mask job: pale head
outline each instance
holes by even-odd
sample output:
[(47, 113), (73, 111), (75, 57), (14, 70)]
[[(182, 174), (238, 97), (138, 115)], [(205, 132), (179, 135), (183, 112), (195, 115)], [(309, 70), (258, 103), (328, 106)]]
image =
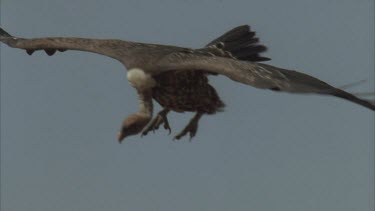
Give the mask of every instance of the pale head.
[(141, 132), (143, 128), (147, 125), (151, 118), (152, 117), (142, 114), (138, 113), (134, 113), (136, 114), (129, 115), (123, 122), (120, 130), (118, 134), (118, 141), (121, 143), (123, 139), (127, 137), (128, 136), (135, 135)]

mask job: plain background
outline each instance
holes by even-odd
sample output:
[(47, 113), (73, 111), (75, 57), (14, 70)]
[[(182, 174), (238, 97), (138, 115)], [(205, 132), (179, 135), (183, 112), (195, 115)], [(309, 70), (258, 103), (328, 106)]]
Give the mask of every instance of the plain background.
[[(121, 145), (116, 142), (116, 135), (123, 118), (137, 110), (136, 93), (126, 80), (125, 70), (119, 62), (102, 56), (82, 52), (70, 51), (49, 57), (41, 51), (29, 56), (23, 51), (1, 45), (1, 211), (79, 210), (102, 211), (128, 210), (137, 211), (151, 210), (170, 211), (213, 210), (217, 211), (238, 210), (268, 211), (272, 210), (305, 211), (328, 210), (333, 211), (374, 210), (374, 112), (338, 98), (312, 95), (294, 95), (261, 90), (236, 83), (222, 76), (209, 78), (227, 105), (225, 112), (212, 116), (205, 116), (201, 121), (197, 136), (190, 143), (187, 138), (175, 143), (171, 138), (184, 127), (193, 113), (168, 115), (173, 131), (170, 136), (162, 129), (145, 137), (131, 136)], [(357, 92), (374, 91), (374, 0), (304, 0), (251, 0), (156, 1), (124, 0), (100, 1), (2, 0), (1, 5), (1, 26), (12, 34), (25, 37), (68, 36), (99, 38), (113, 38), (152, 43), (168, 44), (198, 48), (237, 25), (249, 24), (269, 50), (265, 55), (273, 59), (268, 64), (305, 72), (337, 86), (365, 79), (366, 83), (351, 90)]]

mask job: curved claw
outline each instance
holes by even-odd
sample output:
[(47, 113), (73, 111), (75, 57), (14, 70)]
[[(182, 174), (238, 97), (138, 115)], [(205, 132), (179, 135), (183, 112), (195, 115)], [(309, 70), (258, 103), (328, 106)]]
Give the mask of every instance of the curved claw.
[(163, 123), (164, 129), (168, 130), (168, 135), (172, 134), (171, 133), (171, 129), (168, 121), (166, 117), (164, 116), (163, 120), (164, 124)]
[(166, 116), (169, 111), (168, 109), (163, 109), (165, 110), (160, 111), (155, 118), (151, 120), (150, 124), (142, 131), (142, 136), (149, 134), (147, 133), (151, 131), (155, 132), (155, 130), (157, 130), (162, 123), (164, 128), (165, 129), (169, 131), (169, 135), (171, 132), (171, 128), (170, 128), (168, 120)]
[(198, 124), (199, 120), (203, 114), (201, 113), (197, 113), (190, 121), (186, 127), (178, 134), (173, 138), (174, 141), (178, 140), (182, 137), (189, 133), (190, 138), (189, 139), (190, 142), (194, 136), (195, 136), (198, 129)]
[(195, 136), (197, 131), (198, 125), (196, 124), (191, 124), (193, 125), (188, 125), (185, 129), (173, 138), (173, 141), (176, 141), (180, 139), (188, 133), (189, 133), (189, 141), (191, 142), (193, 137)]

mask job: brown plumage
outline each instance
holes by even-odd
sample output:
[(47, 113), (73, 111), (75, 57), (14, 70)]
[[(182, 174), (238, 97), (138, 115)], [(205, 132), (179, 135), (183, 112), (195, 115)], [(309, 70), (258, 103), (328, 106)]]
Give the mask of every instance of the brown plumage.
[(221, 110), (224, 106), (224, 104), (219, 97), (216, 91), (208, 82), (207, 73), (200, 71), (168, 71), (153, 77), (157, 83), (153, 88), (152, 97), (163, 107), (178, 112), (183, 112), (187, 111), (194, 112), (198, 112), (208, 114), (213, 114)]

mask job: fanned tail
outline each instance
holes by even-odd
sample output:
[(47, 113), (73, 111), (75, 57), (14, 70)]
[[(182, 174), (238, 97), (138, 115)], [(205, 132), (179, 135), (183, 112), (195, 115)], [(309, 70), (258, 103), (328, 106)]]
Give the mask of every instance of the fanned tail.
[(206, 47), (215, 46), (225, 51), (230, 52), (232, 56), (240, 60), (250, 61), (252, 62), (267, 61), (271, 59), (260, 55), (262, 53), (266, 51), (267, 47), (263, 45), (259, 44), (259, 39), (255, 35), (256, 33), (249, 28), (251, 27), (247, 25), (243, 25), (235, 28), (227, 32), (221, 36), (207, 44)]

